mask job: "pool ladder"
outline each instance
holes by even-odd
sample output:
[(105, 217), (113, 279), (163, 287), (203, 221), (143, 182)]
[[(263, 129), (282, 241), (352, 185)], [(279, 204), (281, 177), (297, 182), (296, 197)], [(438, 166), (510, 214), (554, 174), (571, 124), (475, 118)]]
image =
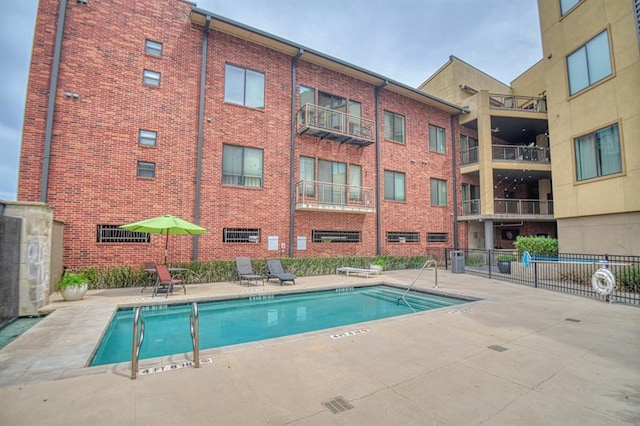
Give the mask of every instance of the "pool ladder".
[(404, 293), (401, 298), (399, 298), (397, 303), (399, 304), (401, 300), (408, 306), (413, 309), (407, 300), (406, 301), (406, 296), (412, 288), (418, 279), (424, 271), (431, 263), (434, 267), (435, 273), (435, 283), (434, 287), (436, 288), (438, 287), (437, 276), (437, 261), (434, 259), (427, 259), (426, 261), (418, 273)]
[[(133, 330), (132, 351), (131, 374), (131, 379), (137, 379), (138, 366), (140, 350), (144, 341), (145, 322), (142, 313), (142, 307), (137, 307), (134, 313)], [(193, 349), (194, 367), (199, 369), (200, 365), (199, 350), (199, 323), (197, 302), (193, 302), (190, 318), (190, 329), (192, 340)]]

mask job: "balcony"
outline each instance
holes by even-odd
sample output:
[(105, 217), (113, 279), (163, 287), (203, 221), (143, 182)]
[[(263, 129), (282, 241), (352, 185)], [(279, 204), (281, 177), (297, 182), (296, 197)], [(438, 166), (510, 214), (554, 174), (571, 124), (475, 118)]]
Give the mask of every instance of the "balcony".
[(316, 105), (306, 104), (297, 112), (297, 134), (302, 135), (310, 135), (343, 143), (353, 144), (362, 147), (370, 145), (375, 142), (375, 121), (359, 117)]
[(479, 199), (472, 200), (468, 200), (462, 201), (462, 209), (461, 214), (462, 216), (477, 215), (481, 214), (481, 204)]
[(531, 162), (541, 161), (546, 162), (550, 162), (550, 149), (546, 147), (539, 147), (535, 146), (531, 147), (527, 146), (501, 145), (492, 145), (492, 156), (493, 160), (506, 161)]
[(462, 150), (461, 153), (461, 165), (465, 165), (474, 164), (478, 163), (479, 159), (478, 158), (478, 147), (476, 146), (477, 147), (473, 147), (466, 150)]
[(375, 213), (375, 197), (373, 188), (366, 188), (358, 186), (345, 185), (314, 181), (301, 181), (296, 184), (296, 195), (295, 210), (301, 210), (364, 214), (369, 213)]
[(547, 113), (546, 97), (536, 97), (520, 96), (496, 94), (489, 94), (490, 108), (494, 109), (498, 109), (518, 111), (539, 112)]
[(553, 200), (522, 199), (494, 199), (494, 214), (483, 214), (481, 210), (481, 200), (476, 199), (466, 200), (461, 202), (461, 211), (458, 220), (499, 219), (536, 220), (546, 221), (553, 219)]
[(522, 215), (553, 215), (553, 200), (547, 200), (513, 199), (494, 199), (494, 213), (497, 214)]

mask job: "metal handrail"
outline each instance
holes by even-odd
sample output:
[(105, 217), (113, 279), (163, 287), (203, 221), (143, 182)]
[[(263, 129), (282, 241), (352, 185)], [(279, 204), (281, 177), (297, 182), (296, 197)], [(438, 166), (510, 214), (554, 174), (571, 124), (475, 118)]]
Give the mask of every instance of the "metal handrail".
[(194, 364), (195, 368), (199, 368), (200, 364), (199, 351), (199, 325), (198, 310), (197, 303), (193, 301), (192, 306), (192, 310), (190, 318), (190, 326), (192, 339)]
[(139, 358), (140, 350), (144, 341), (144, 337), (145, 325), (144, 318), (141, 311), (141, 307), (136, 307), (134, 315), (133, 328), (132, 351), (131, 374), (131, 379), (136, 379), (138, 370), (138, 362)]
[(415, 311), (405, 298), (408, 293), (414, 285), (420, 276), (423, 272), (432, 262), (435, 267), (435, 284), (434, 288), (437, 288), (437, 261), (434, 259), (427, 259), (425, 263), (404, 293), (401, 298), (398, 299), (398, 304), (402, 299), (405, 303), (405, 304)]

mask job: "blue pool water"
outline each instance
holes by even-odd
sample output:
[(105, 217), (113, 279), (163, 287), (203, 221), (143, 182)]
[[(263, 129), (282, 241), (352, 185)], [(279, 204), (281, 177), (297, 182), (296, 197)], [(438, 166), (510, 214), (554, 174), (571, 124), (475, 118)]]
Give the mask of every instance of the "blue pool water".
[[(413, 291), (406, 296), (407, 305), (404, 301), (397, 302), (405, 290), (387, 286), (367, 287), (329, 290), (305, 293), (256, 296), (233, 300), (198, 303), (200, 349), (207, 349), (261, 340), (379, 319), (465, 303), (470, 301)], [(145, 337), (140, 353), (140, 359), (190, 352), (193, 348), (190, 333), (191, 304), (178, 305), (160, 305), (144, 307), (142, 312), (145, 322)], [(134, 309), (124, 309), (117, 312), (94, 356), (91, 366), (131, 361)]]

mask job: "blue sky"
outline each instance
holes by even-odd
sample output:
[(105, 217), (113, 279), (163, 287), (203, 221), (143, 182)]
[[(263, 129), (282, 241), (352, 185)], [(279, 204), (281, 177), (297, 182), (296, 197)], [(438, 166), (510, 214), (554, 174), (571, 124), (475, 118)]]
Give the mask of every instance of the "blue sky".
[[(297, 0), (205, 0), (196, 2), (198, 7), (314, 49), (416, 88), (447, 61), (452, 54), (507, 84), (542, 58), (540, 35), (536, 0), (327, 0), (312, 8), (302, 8), (305, 3)], [(18, 168), (28, 73), (38, 0), (5, 1), (0, 2), (0, 79), (0, 148), (0, 200), (16, 200)]]

